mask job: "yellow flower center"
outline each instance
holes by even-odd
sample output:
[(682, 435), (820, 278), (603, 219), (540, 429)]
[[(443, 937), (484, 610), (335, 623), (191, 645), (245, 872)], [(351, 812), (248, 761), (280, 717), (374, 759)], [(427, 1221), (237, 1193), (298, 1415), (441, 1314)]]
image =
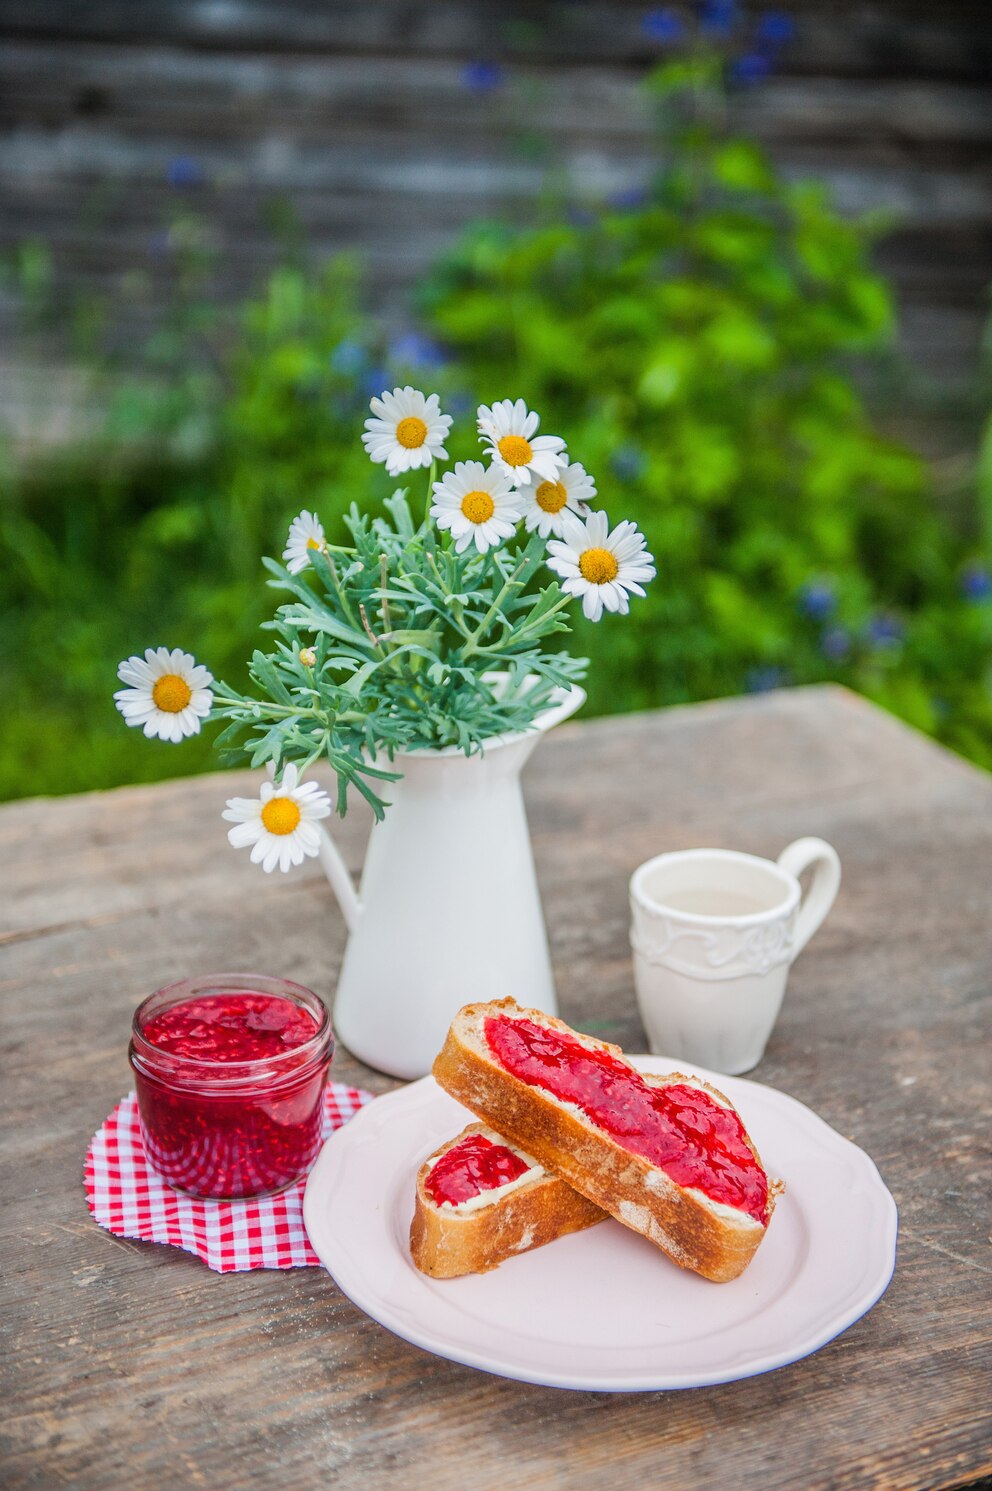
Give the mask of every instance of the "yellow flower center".
[(317, 657), (316, 651), (312, 648), (306, 647), (299, 651), (299, 659), (302, 664), (307, 667), (312, 668), (316, 665)]
[(327, 547), (324, 541), (315, 537), (309, 537), (306, 546), (308, 550), (322, 551)]
[(509, 466), (516, 467), (523, 466), (530, 462), (533, 456), (533, 450), (531, 444), (526, 438), (516, 435), (506, 435), (499, 440), (497, 448), (502, 458)]
[(426, 440), (428, 431), (426, 423), (418, 417), (409, 416), (400, 420), (396, 428), (396, 437), (400, 445), (408, 449), (416, 449), (421, 447)]
[(155, 705), (160, 711), (171, 713), (179, 713), (189, 705), (192, 694), (190, 686), (181, 676), (174, 674), (164, 674), (155, 683), (152, 690), (152, 698)]
[(301, 820), (301, 813), (297, 804), (290, 796), (272, 797), (263, 807), (261, 814), (262, 823), (268, 832), (274, 835), (283, 836), (293, 832)]
[(465, 495), (461, 503), (461, 510), (464, 516), (471, 522), (475, 524), (483, 524), (491, 518), (495, 510), (495, 506), (492, 496), (487, 492), (479, 490), (473, 490)]
[(536, 493), (536, 500), (539, 507), (544, 511), (551, 514), (559, 512), (565, 505), (567, 501), (567, 493), (563, 484), (559, 481), (544, 481), (538, 487)]
[(618, 573), (618, 564), (613, 554), (607, 549), (596, 547), (584, 550), (579, 559), (579, 568), (582, 575), (588, 582), (599, 585), (607, 583), (615, 579)]

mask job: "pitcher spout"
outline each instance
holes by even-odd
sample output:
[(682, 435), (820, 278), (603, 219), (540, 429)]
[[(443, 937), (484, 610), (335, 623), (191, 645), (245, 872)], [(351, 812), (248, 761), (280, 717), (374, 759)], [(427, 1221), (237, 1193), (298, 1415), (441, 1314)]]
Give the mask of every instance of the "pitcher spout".
[(579, 710), (585, 702), (587, 697), (585, 690), (576, 683), (556, 691), (555, 700), (548, 709), (541, 714), (535, 723), (534, 729), (539, 734), (567, 720)]
[(587, 697), (585, 692), (578, 684), (556, 690), (553, 702), (534, 722), (533, 727), (512, 739), (518, 741), (522, 752), (521, 764), (528, 759), (544, 733), (567, 720), (581, 708)]

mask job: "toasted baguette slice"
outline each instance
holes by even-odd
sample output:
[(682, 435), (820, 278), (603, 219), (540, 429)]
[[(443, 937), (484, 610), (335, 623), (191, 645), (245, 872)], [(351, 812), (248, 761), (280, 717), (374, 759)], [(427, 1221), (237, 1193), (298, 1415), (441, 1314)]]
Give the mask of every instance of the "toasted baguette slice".
[(417, 1178), (415, 1210), (410, 1229), (410, 1248), (414, 1263), (423, 1272), (435, 1278), (448, 1278), (488, 1271), (513, 1256), (604, 1220), (607, 1213), (542, 1168), (531, 1156), (511, 1145), (530, 1168), (514, 1181), (491, 1192), (483, 1192), (460, 1205), (438, 1204), (427, 1190), (428, 1177), (440, 1158), (472, 1136), (482, 1135), (496, 1145), (507, 1145), (499, 1134), (482, 1124), (472, 1124), (436, 1151), (421, 1165)]
[[(510, 1074), (491, 1051), (483, 1026), (487, 1016), (526, 1019), (623, 1060), (620, 1048), (574, 1031), (560, 1020), (504, 1000), (464, 1007), (454, 1021), (432, 1071), (439, 1085), (509, 1140), (537, 1158), (538, 1162), (628, 1227), (648, 1238), (679, 1264), (717, 1283), (732, 1280), (746, 1268), (763, 1238), (782, 1184), (770, 1180), (764, 1225), (747, 1212), (713, 1200), (696, 1187), (682, 1187), (661, 1168), (623, 1146), (577, 1106)], [(641, 1074), (649, 1086), (688, 1085), (705, 1090), (716, 1102), (733, 1111), (733, 1106), (720, 1091), (698, 1079), (674, 1073), (663, 1076)], [(745, 1140), (760, 1167), (761, 1161), (748, 1136)]]

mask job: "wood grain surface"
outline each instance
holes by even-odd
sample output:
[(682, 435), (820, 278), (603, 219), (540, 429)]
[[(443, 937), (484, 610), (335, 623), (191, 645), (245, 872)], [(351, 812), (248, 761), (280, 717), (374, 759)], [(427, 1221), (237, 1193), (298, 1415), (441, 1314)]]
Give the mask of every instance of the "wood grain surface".
[[(874, 1157), (901, 1210), (899, 1261), (889, 1292), (869, 1315), (813, 1357), (760, 1378), (694, 1392), (623, 1395), (561, 1392), (503, 1381), (434, 1357), (392, 1336), (355, 1308), (321, 1269), (219, 1276), (177, 1249), (114, 1239), (89, 1219), (80, 1182), (87, 1139), (130, 1083), (125, 1055), (130, 1014), (145, 993), (177, 977), (223, 967), (256, 967), (298, 979), (330, 998), (344, 945), (344, 926), (316, 867), (269, 879), (227, 846), (219, 812), (227, 795), (251, 788), (247, 772), (64, 799), (13, 803), (0, 812), (4, 885), (0, 947), (3, 1024), (0, 1150), (4, 1159), (1, 1480), (4, 1488), (207, 1488), (482, 1491), (745, 1487), (760, 1491), (922, 1491), (970, 1484), (992, 1471), (992, 1270), (988, 1202), (992, 868), (992, 780), (840, 689), (818, 688), (564, 727), (542, 744), (524, 778), (563, 1016), (637, 1050), (646, 1046), (631, 985), (626, 880), (639, 861), (661, 850), (713, 843), (775, 856), (791, 838), (818, 833), (839, 849), (845, 881), (831, 917), (794, 969), (782, 1015), (756, 1078), (799, 1097)], [(358, 810), (336, 831), (349, 864), (358, 870), (369, 821)], [(395, 1085), (338, 1051), (334, 1075), (381, 1092)]]
[[(202, 216), (216, 266), (204, 293), (228, 301), (248, 293), (282, 251), (270, 224), (289, 207), (315, 259), (348, 250), (360, 260), (376, 315), (395, 326), (407, 320), (409, 286), (469, 221), (494, 215), (526, 223), (551, 176), (575, 201), (597, 203), (643, 185), (654, 157), (648, 100), (637, 83), (664, 52), (646, 28), (647, 0), (444, 0), (415, 7), (401, 0), (99, 0), (0, 0), (0, 254), (33, 239), (50, 245), (59, 306), (96, 294), (110, 309), (106, 335), (125, 356), (176, 292), (169, 226), (190, 210)], [(790, 0), (797, 31), (769, 79), (734, 96), (735, 123), (764, 142), (788, 175), (822, 177), (844, 213), (879, 212), (891, 229), (878, 249), (878, 263), (893, 278), (900, 302), (903, 347), (912, 362), (938, 380), (974, 376), (991, 272), (992, 16), (982, 0), (948, 0), (938, 9), (919, 0)], [(82, 391), (64, 380), (73, 352), (58, 330), (0, 360), (0, 417), (15, 430), (39, 432), (47, 404), (86, 404)], [(0, 282), (0, 341), (9, 342), (19, 323), (13, 287)], [(502, 66), (502, 85), (489, 91), (472, 85), (471, 66), (481, 60)], [(732, 45), (746, 51), (761, 4), (754, 0)], [(196, 182), (170, 185), (170, 162), (194, 162)]]

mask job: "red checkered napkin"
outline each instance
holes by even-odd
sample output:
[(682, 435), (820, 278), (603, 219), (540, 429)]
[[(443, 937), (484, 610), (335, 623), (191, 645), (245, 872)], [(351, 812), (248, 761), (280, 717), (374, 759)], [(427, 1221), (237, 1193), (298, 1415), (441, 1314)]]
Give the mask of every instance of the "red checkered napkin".
[[(250, 1200), (226, 1201), (203, 1200), (177, 1193), (147, 1165), (141, 1137), (136, 1096), (132, 1091), (118, 1104), (89, 1143), (83, 1179), (89, 1208), (97, 1223), (118, 1236), (170, 1244), (195, 1254), (216, 1272), (320, 1265), (304, 1230), (302, 1210), (305, 1179), (276, 1196)], [(329, 1082), (325, 1091), (324, 1138), (347, 1122), (374, 1094)]]

